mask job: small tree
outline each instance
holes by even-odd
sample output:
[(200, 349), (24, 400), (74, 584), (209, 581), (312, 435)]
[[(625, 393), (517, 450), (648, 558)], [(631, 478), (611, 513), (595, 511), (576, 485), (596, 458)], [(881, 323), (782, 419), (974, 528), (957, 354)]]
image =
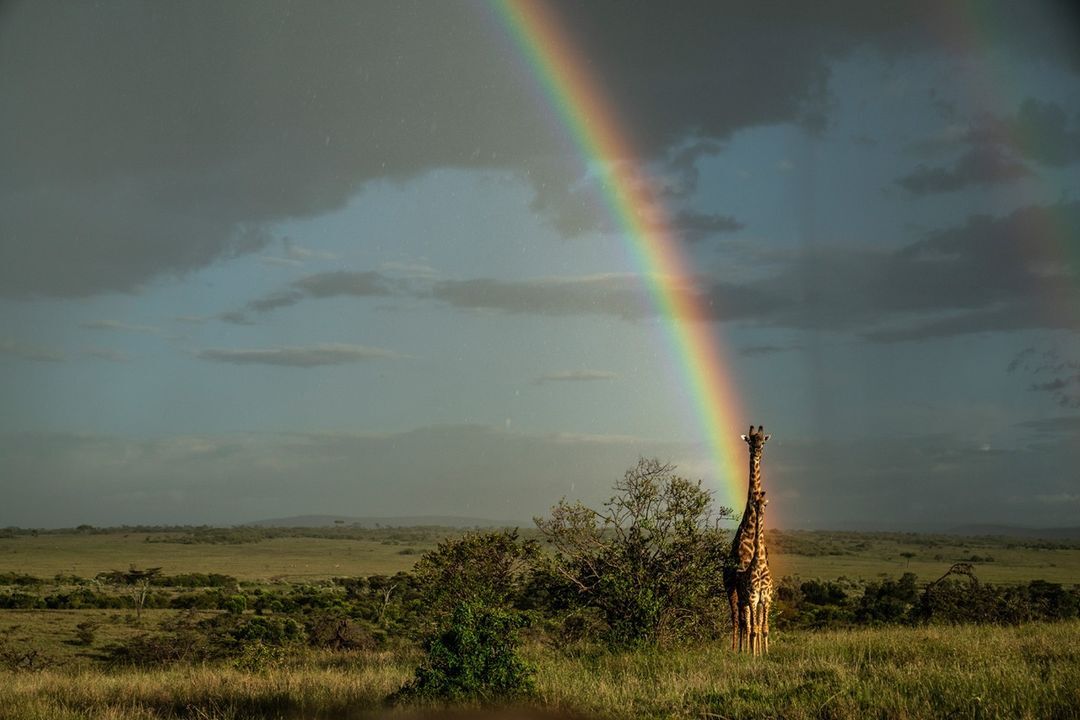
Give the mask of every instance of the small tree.
[(490, 702), (510, 700), (531, 694), (534, 688), (533, 670), (517, 655), (518, 631), (527, 622), (521, 613), (489, 607), (477, 602), (464, 602), (457, 606), (439, 631), (431, 636), (425, 643), (426, 656), (413, 679), (394, 695), (392, 699), (424, 698), (457, 702), (472, 700)]
[(161, 575), (162, 568), (158, 567), (140, 570), (131, 565), (128, 571), (121, 571), (115, 570), (99, 574), (98, 579), (116, 585), (125, 590), (132, 600), (136, 613), (136, 618), (141, 620), (141, 611), (143, 607), (153, 580)]
[(462, 603), (477, 603), (497, 607), (512, 604), (531, 565), (539, 556), (539, 548), (535, 540), (521, 541), (516, 530), (510, 531), (469, 532), (461, 537), (444, 540), (433, 550), (423, 555), (413, 570), (426, 605), (435, 613), (448, 613)]
[(712, 495), (699, 484), (675, 475), (673, 465), (642, 457), (614, 486), (615, 495), (598, 511), (577, 503), (562, 501), (552, 509), (551, 518), (535, 518), (536, 525), (556, 552), (548, 561), (548, 572), (564, 581), (570, 601), (598, 610), (608, 625), (611, 640), (618, 642), (666, 642), (703, 634), (710, 635), (727, 626), (722, 577), (729, 548), (727, 534), (717, 527), (718, 519), (732, 516), (729, 507), (712, 507)]

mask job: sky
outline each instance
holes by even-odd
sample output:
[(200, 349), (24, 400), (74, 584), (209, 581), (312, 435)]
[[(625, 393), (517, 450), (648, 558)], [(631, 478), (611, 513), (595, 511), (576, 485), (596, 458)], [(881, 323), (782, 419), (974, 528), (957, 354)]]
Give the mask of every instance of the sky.
[[(722, 411), (732, 437), (761, 422), (771, 434), (763, 466), (774, 519), (788, 528), (928, 529), (968, 524), (1075, 525), (1080, 514), (1080, 17), (1057, 2), (620, 2), (544, 3), (626, 141), (623, 157), (585, 155), (498, 5), (484, 2), (197, 2), (152, 4), (120, 1), (100, 3), (6, 2), (0, 13), (0, 526), (239, 523), (298, 514), (365, 516), (455, 515), (526, 524), (563, 497), (597, 504), (638, 456), (660, 456), (734, 506), (744, 499), (718, 466), (696, 407), (719, 400), (697, 397), (670, 327), (690, 323), (711, 337), (738, 403)], [(671, 245), (689, 272), (677, 281), (701, 311), (689, 318), (662, 307), (648, 292), (652, 272), (603, 198), (615, 172), (643, 185), (671, 222)]]

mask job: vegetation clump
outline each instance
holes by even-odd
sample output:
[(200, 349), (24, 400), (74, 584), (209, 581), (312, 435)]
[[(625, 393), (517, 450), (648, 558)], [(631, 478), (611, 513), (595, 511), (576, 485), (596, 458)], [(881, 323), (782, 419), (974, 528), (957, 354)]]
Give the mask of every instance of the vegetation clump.
[(527, 580), (533, 566), (540, 556), (538, 543), (534, 540), (522, 540), (516, 530), (508, 531), (468, 532), (461, 537), (444, 540), (433, 550), (423, 555), (413, 570), (425, 605), (434, 613), (447, 613), (463, 603), (475, 603), (496, 607), (507, 607), (520, 604)]
[(599, 510), (563, 501), (554, 507), (549, 518), (535, 518), (536, 525), (555, 551), (544, 564), (552, 603), (568, 610), (592, 609), (604, 620), (606, 640), (618, 644), (641, 642), (662, 643), (715, 636), (727, 629), (728, 609), (723, 601), (723, 570), (731, 543), (727, 533), (717, 527), (718, 519), (731, 517), (731, 509), (713, 507), (711, 493), (696, 483), (676, 475), (671, 464), (643, 458), (615, 484), (615, 493)]
[(425, 658), (415, 672), (415, 677), (392, 696), (394, 700), (418, 698), (451, 702), (474, 701), (485, 703), (503, 702), (531, 695), (535, 688), (534, 670), (518, 655), (519, 632), (527, 623), (522, 613), (487, 606), (479, 602), (462, 602), (454, 609), (445, 625), (424, 643)]

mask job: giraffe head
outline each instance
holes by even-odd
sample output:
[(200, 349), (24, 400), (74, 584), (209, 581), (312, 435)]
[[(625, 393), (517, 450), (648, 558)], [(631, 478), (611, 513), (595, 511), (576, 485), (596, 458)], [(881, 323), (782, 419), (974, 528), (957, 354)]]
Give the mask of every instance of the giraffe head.
[(758, 453), (763, 449), (764, 445), (771, 435), (765, 435), (763, 426), (759, 425), (756, 429), (751, 425), (747, 434), (740, 436), (749, 446), (751, 453)]

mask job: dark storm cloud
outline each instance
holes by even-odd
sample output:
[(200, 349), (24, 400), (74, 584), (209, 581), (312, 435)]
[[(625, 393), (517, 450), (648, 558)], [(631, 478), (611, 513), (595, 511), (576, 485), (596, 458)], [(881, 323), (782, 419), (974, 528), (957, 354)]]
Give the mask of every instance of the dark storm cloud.
[(1073, 113), (1071, 118), (1064, 108), (1055, 103), (1029, 98), (1022, 105), (1015, 120), (1012, 136), (1016, 144), (1024, 154), (1032, 159), (1049, 166), (1059, 167), (1080, 161), (1080, 113)]
[(198, 350), (195, 354), (198, 358), (211, 361), (234, 364), (253, 364), (305, 368), (360, 362), (375, 359), (400, 359), (401, 355), (385, 349), (345, 344), (321, 344), (304, 347), (280, 347), (253, 349), (233, 349), (215, 348)]
[(700, 176), (698, 161), (704, 157), (717, 155), (725, 149), (722, 143), (711, 140), (698, 140), (677, 148), (668, 153), (664, 161), (664, 165), (671, 174), (672, 181), (668, 182), (664, 189), (666, 195), (673, 197), (684, 197), (689, 195), (697, 189)]
[(893, 342), (946, 337), (964, 334), (1038, 328), (1080, 328), (1080, 316), (1068, 309), (1077, 307), (1080, 297), (1076, 282), (1077, 270), (1068, 260), (1061, 228), (1076, 227), (1080, 220), (1080, 202), (1054, 205), (1024, 207), (1004, 216), (972, 216), (962, 224), (929, 233), (922, 239), (894, 251), (871, 249), (817, 248), (791, 260), (777, 275), (755, 282), (750, 286), (775, 301), (753, 319), (762, 324), (788, 328), (855, 332), (871, 342)]
[(1058, 103), (1029, 98), (1023, 101), (1015, 114), (1004, 118), (984, 115), (965, 125), (953, 125), (937, 135), (912, 144), (909, 149), (915, 154), (934, 157), (963, 147), (966, 152), (950, 167), (938, 167), (922, 164), (914, 172), (897, 180), (898, 184), (915, 194), (953, 191), (964, 187), (1005, 182), (1029, 175), (1031, 171), (1019, 158), (1054, 168), (1060, 168), (1080, 161), (1080, 113), (1070, 113)]
[(833, 517), (832, 524), (869, 517), (861, 529), (892, 527), (948, 528), (972, 521), (1049, 526), (1075, 523), (1075, 508), (1045, 503), (1044, 497), (1079, 494), (1080, 485), (1073, 469), (1080, 461), (1080, 450), (1070, 429), (1057, 420), (1047, 429), (1039, 421), (1019, 425), (1013, 445), (1000, 447), (958, 433), (861, 439), (857, 442), (836, 443), (818, 438), (813, 443), (793, 439), (768, 451), (770, 493), (784, 491), (797, 493), (799, 521), (812, 526), (816, 518)]
[(970, 187), (985, 186), (1013, 181), (1031, 175), (1031, 171), (1022, 163), (1007, 156), (999, 147), (991, 145), (984, 145), (971, 148), (949, 167), (933, 167), (920, 164), (913, 172), (895, 181), (912, 194), (923, 195), (956, 191)]
[[(721, 322), (735, 321), (779, 328), (852, 332), (871, 342), (897, 342), (1036, 328), (1080, 329), (1080, 314), (1069, 309), (1080, 306), (1077, 269), (1065, 254), (1067, 239), (1059, 228), (1080, 227), (1080, 202), (1025, 206), (1005, 216), (975, 215), (961, 224), (925, 234), (924, 238), (895, 250), (824, 246), (783, 255), (771, 252), (756, 258), (760, 278), (738, 283), (702, 276), (678, 280), (664, 290), (684, 319)], [(665, 280), (632, 274), (607, 274), (519, 280), (488, 279), (395, 281), (375, 272), (339, 272), (311, 275), (276, 293), (249, 303), (248, 310), (270, 310), (313, 298), (348, 295), (360, 297), (397, 293), (422, 301), (432, 299), (460, 309), (495, 311), (517, 315), (562, 316), (597, 315), (636, 321), (660, 313), (645, 284)], [(244, 313), (229, 313), (239, 321), (250, 322)]]
[[(285, 0), (262, 2), (196, 2), (168, 5), (15, 2), (5, 6), (0, 31), (0, 92), (5, 109), (0, 118), (0, 233), (6, 256), (0, 267), (0, 294), (11, 297), (84, 295), (129, 290), (269, 245), (268, 224), (284, 219), (314, 216), (339, 207), (372, 179), (406, 179), (439, 167), (508, 169), (532, 180), (538, 206), (568, 235), (597, 221), (578, 191), (583, 169), (567, 170), (573, 154), (537, 98), (535, 85), (507, 48), (507, 40), (487, 6), (469, 3), (391, 2), (296, 5)], [(556, 9), (573, 38), (587, 50), (590, 68), (622, 116), (633, 118), (636, 151), (655, 163), (691, 142), (712, 143), (748, 126), (792, 122), (820, 128), (827, 106), (829, 62), (867, 44), (886, 52), (907, 52), (933, 46), (940, 10), (937, 2), (893, 4), (888, 11), (858, 0), (817, 3), (662, 3), (559, 2)], [(1067, 27), (1042, 5), (1012, 2), (999, 8), (1021, 50), (1073, 66), (1076, 51)]]
[(1055, 404), (1063, 408), (1080, 408), (1080, 361), (1057, 347), (1051, 347), (1044, 349), (1029, 347), (1019, 352), (1008, 365), (1007, 372), (1024, 374), (1032, 380), (1028, 387), (1030, 391), (1048, 394)]
[[(636, 320), (657, 315), (659, 311), (655, 302), (646, 291), (645, 283), (654, 281), (639, 275), (611, 274), (607, 275), (550, 278), (527, 281), (504, 281), (488, 278), (437, 282), (430, 293), (435, 298), (458, 308), (491, 310), (515, 314), (559, 316), (572, 315), (601, 315)], [(685, 319), (705, 321), (719, 321), (750, 318), (773, 307), (771, 299), (762, 295), (753, 288), (745, 288), (722, 282), (701, 282), (682, 281), (665, 289), (665, 295), (676, 300), (672, 305), (687, 313)]]
[(221, 320), (235, 324), (247, 325), (254, 324), (248, 312), (264, 313), (297, 304), (306, 298), (326, 298), (343, 296), (362, 297), (390, 295), (396, 285), (403, 285), (375, 271), (363, 272), (333, 271), (310, 275), (295, 281), (287, 288), (250, 301), (243, 310), (235, 310), (222, 313), (218, 316)]
[(980, 333), (1004, 332), (1037, 328), (1046, 329), (1076, 329), (1078, 325), (1076, 319), (1048, 313), (1045, 308), (1034, 302), (1018, 302), (984, 310), (942, 311), (946, 317), (917, 321), (902, 326), (863, 331), (862, 338), (873, 342), (888, 343), (930, 340)]
[(440, 281), (432, 287), (432, 297), (458, 308), (493, 310), (515, 314), (545, 315), (554, 316), (591, 314), (612, 316), (634, 320), (655, 314), (655, 310), (639, 276), (613, 274), (592, 276), (551, 278), (529, 281), (503, 281), (490, 278)]

